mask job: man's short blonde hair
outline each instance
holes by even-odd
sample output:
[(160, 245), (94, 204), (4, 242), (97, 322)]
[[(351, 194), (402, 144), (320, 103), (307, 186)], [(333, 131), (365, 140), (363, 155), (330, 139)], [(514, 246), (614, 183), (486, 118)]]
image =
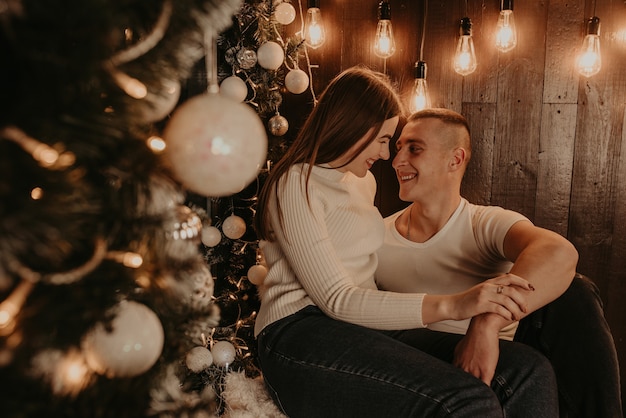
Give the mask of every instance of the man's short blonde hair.
[[(423, 119), (436, 119), (440, 121), (446, 126), (454, 129), (445, 135), (446, 145), (451, 148), (458, 147), (465, 148), (467, 155), (466, 161), (469, 162), (471, 155), (471, 145), (469, 124), (466, 118), (462, 115), (449, 109), (443, 108), (430, 108), (415, 112), (407, 118), (407, 123), (414, 122)], [(459, 133), (459, 127), (462, 133)]]

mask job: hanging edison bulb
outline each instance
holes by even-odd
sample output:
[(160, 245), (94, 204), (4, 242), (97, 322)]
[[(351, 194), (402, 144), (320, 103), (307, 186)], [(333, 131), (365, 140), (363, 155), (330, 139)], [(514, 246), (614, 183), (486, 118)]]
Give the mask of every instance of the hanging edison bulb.
[(411, 112), (415, 112), (421, 110), (431, 107), (431, 103), (426, 80), (427, 67), (426, 62), (422, 61), (415, 62), (415, 80), (412, 94), (409, 106)]
[(379, 3), (378, 15), (379, 21), (378, 19), (374, 48), (374, 54), (384, 59), (391, 57), (395, 52), (396, 48), (391, 19), (391, 9), (388, 0), (384, 0)]
[(471, 22), (470, 18), (465, 17), (461, 19), (460, 28), (460, 34), (454, 58), (454, 71), (461, 75), (465, 76), (474, 72), (477, 67), (477, 63), (472, 35)]
[(304, 38), (306, 45), (314, 49), (320, 47), (325, 41), (325, 33), (321, 16), (321, 12), (319, 6), (320, 0), (309, 0), (307, 13), (304, 28)]
[(595, 16), (590, 18), (587, 23), (587, 34), (584, 39), (580, 53), (577, 60), (577, 69), (580, 74), (586, 77), (590, 77), (596, 74), (600, 71), (601, 67), (600, 40), (599, 34), (600, 32), (600, 19)]
[(502, 52), (507, 52), (515, 48), (517, 41), (517, 37), (515, 21), (513, 13), (513, 0), (502, 0), (500, 13), (498, 19), (496, 29), (496, 48)]

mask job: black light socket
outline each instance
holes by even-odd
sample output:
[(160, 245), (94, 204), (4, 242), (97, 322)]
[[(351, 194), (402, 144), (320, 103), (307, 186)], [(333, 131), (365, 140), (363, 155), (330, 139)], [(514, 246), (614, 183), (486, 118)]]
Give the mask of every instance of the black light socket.
[(384, 0), (379, 3), (378, 14), (378, 20), (391, 20), (391, 8), (388, 0)]
[(598, 17), (594, 16), (590, 18), (589, 18), (587, 22), (587, 34), (592, 35), (599, 35), (600, 31), (600, 20)]
[(426, 79), (427, 71), (427, 66), (426, 62), (422, 61), (419, 61), (415, 63), (415, 78), (418, 79)]
[(460, 24), (460, 35), (465, 36), (471, 36), (471, 31), (472, 25), (471, 20), (469, 17), (465, 17), (461, 19)]

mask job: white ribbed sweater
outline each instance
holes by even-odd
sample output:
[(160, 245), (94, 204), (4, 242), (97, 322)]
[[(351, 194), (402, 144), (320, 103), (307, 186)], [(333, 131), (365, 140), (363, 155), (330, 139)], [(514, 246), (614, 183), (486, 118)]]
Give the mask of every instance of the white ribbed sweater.
[(283, 218), (281, 226), (275, 198), (269, 203), (271, 225), (276, 237), (274, 242), (264, 241), (260, 243), (269, 271), (260, 291), (262, 300), (255, 326), (255, 336), (266, 326), (309, 305), (316, 305), (331, 318), (378, 329), (407, 329), (424, 327), (421, 317), (423, 294), (404, 294), (377, 290), (374, 278), (377, 262), (376, 251), (383, 243), (384, 229), (382, 217), (373, 203), (376, 187), (375, 179), (370, 172), (363, 178), (326, 167), (315, 166), (309, 180), (310, 207), (307, 202), (304, 184), (305, 174), (302, 170), (303, 165), (295, 165), (280, 181), (279, 195)]

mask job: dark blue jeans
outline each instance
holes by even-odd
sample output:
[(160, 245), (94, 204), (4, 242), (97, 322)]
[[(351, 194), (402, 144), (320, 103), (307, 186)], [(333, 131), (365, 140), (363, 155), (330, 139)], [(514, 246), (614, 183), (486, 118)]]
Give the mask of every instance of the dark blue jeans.
[(605, 318), (602, 304), (597, 286), (587, 277), (577, 274), (569, 288), (560, 298), (521, 320), (514, 340), (533, 346), (544, 354), (550, 361), (555, 371), (559, 390), (560, 416), (564, 418), (619, 418), (623, 417), (618, 359), (613, 338)]
[(312, 305), (265, 328), (259, 336), (259, 360), (268, 389), (278, 406), (291, 418), (339, 417), (343, 418), (464, 417), (472, 418), (509, 417), (549, 418), (558, 416), (558, 404), (555, 376), (547, 358), (525, 344), (503, 341), (495, 377), (491, 387), (450, 363), (454, 348), (462, 336), (421, 329), (396, 332), (382, 332), (331, 319)]

